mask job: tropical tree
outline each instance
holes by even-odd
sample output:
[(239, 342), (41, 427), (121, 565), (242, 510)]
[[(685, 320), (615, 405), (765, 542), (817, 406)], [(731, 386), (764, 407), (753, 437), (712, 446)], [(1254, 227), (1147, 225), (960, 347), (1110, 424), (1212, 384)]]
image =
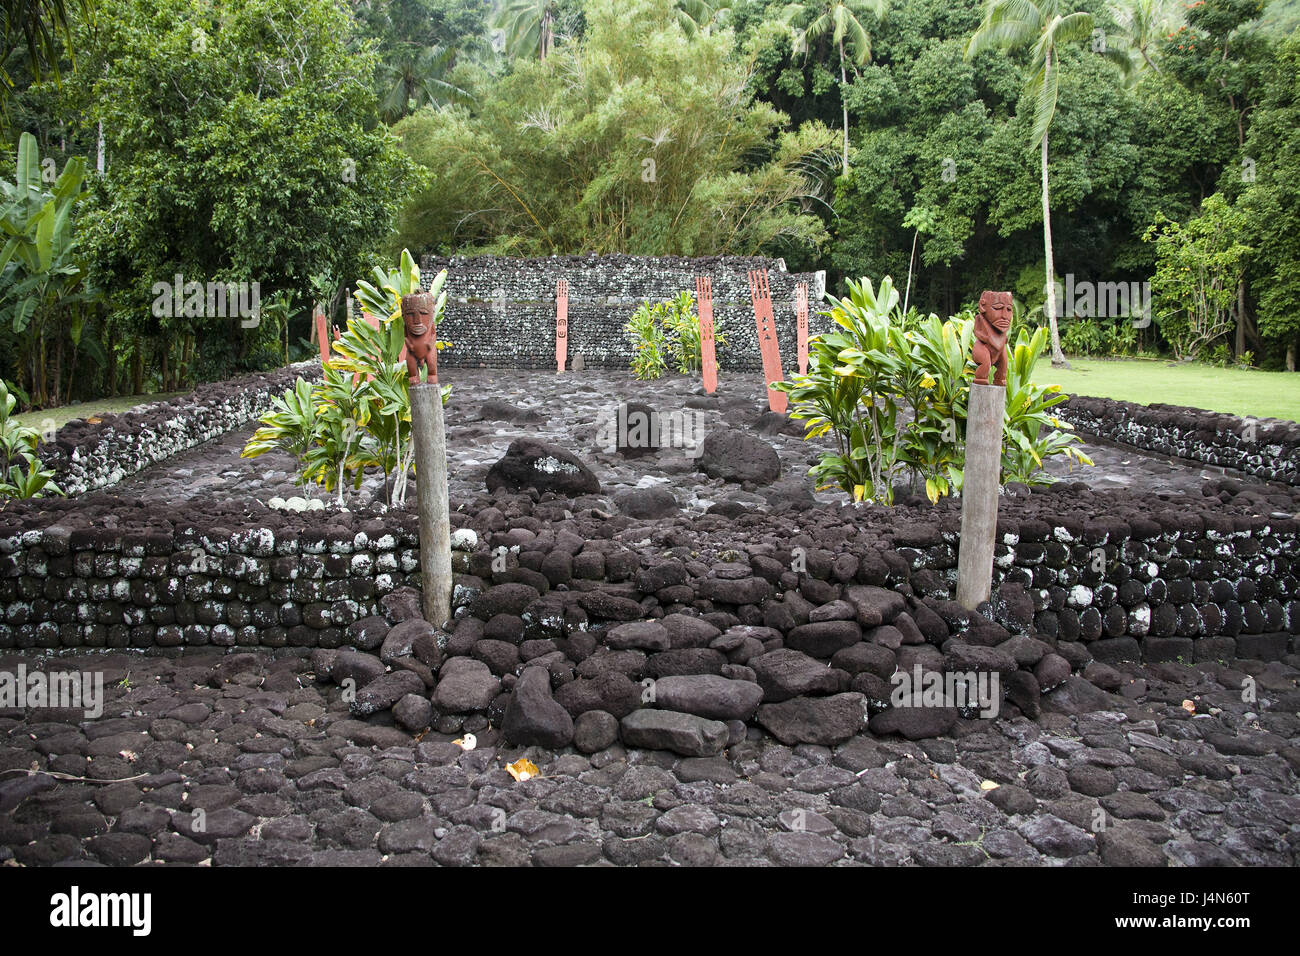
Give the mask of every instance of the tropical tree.
[(879, 18), (884, 18), (888, 0), (810, 0), (804, 4), (792, 4), (786, 11), (790, 19), (812, 16), (812, 20), (801, 30), (796, 30), (793, 35), (793, 51), (807, 53), (810, 44), (829, 34), (838, 57), (842, 108), (843, 150), (843, 171), (846, 176), (849, 170), (848, 95), (847, 65), (851, 62), (855, 73), (871, 59), (871, 38), (859, 18), (869, 13)]
[(345, 7), (330, 0), (224, 0), (219, 22), (208, 8), (187, 0), (102, 0), (98, 29), (82, 32), (88, 66), (70, 83), (87, 122), (102, 118), (112, 164), (96, 183), (86, 222), (87, 269), (108, 300), (115, 344), (133, 363), (132, 392), (143, 391), (146, 367), (173, 368), (182, 363), (192, 378), (218, 378), (283, 362), (282, 329), (247, 322), (227, 310), (201, 310), (199, 315), (151, 310), (154, 284), (182, 274), (185, 282), (258, 282), (263, 293), (288, 288), (304, 303), (315, 273), (346, 274), (364, 263), (387, 234), (408, 186), (419, 181), (414, 167), (376, 116), (374, 53), (357, 54), (348, 49), (355, 23)]
[(564, 45), (545, 61), (523, 60), (487, 94), (474, 114), (460, 107), (420, 111), (394, 127), (409, 154), (432, 171), (431, 184), (408, 204), (393, 250), (539, 255), (591, 252), (648, 255), (746, 255), (815, 251), (828, 238), (820, 213), (825, 182), (836, 161), (834, 133), (818, 122), (790, 132), (787, 117), (767, 104), (753, 102), (747, 69), (737, 56), (730, 30), (685, 38), (670, 0), (593, 0), (587, 4), (585, 41)]
[(1068, 366), (1061, 348), (1053, 290), (1055, 275), (1050, 213), (1049, 160), (1049, 129), (1055, 116), (1059, 84), (1059, 50), (1069, 44), (1091, 36), (1094, 22), (1092, 15), (1082, 11), (1068, 12), (1063, 0), (987, 0), (983, 20), (968, 42), (965, 54), (968, 60), (987, 50), (1029, 48), (1032, 76), (1023, 90), (1032, 107), (1031, 145), (1040, 148), (1041, 193), (1045, 262), (1046, 311), (1050, 329), (1053, 366)]
[(713, 27), (724, 23), (733, 7), (733, 0), (714, 0), (710, 2), (703, 0), (676, 0), (676, 12), (678, 21), (689, 37), (702, 32), (707, 34)]
[(382, 95), (379, 107), (381, 116), (388, 123), (394, 123), (414, 110), (426, 105), (441, 105), (447, 103), (471, 103), (475, 100), (472, 94), (448, 78), (460, 52), (456, 46), (434, 45), (406, 51), (395, 59), (384, 62), (379, 69)]
[(1125, 4), (1110, 8), (1129, 48), (1140, 60), (1143, 66), (1157, 73), (1161, 72), (1152, 55), (1157, 55), (1163, 39), (1177, 16), (1169, 0), (1130, 0)]
[[(14, 182), (0, 182), (0, 237), (5, 241), (0, 253), (0, 320), (19, 337), (19, 380), (27, 383), (31, 402), (43, 406), (58, 398), (59, 382), (50, 382), (46, 373), (46, 331), (71, 306), (85, 298), (85, 275), (76, 255), (74, 208), (83, 198), (84, 158), (69, 159), (63, 172), (47, 187), (35, 137), (26, 131), (20, 137)], [(55, 328), (58, 341), (62, 343), (62, 329)]]
[(505, 31), (505, 46), (512, 57), (527, 57), (537, 52), (540, 60), (544, 60), (553, 51), (555, 36), (555, 26), (560, 4), (556, 0), (511, 0), (503, 8), (497, 20), (497, 26)]
[(14, 50), (20, 45), (25, 48), (27, 67), (36, 80), (49, 68), (58, 76), (58, 62), (61, 51), (60, 37), (66, 39), (70, 37), (71, 13), (88, 14), (93, 7), (90, 0), (2, 0), (4, 53), (0, 61), (0, 102), (6, 102), (13, 81), (5, 66)]

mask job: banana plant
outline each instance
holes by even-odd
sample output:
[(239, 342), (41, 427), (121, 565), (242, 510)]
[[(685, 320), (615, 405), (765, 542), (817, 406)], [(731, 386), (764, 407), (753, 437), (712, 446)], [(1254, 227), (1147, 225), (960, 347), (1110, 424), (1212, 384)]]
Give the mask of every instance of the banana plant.
[(61, 310), (91, 297), (83, 290), (85, 274), (77, 260), (73, 210), (82, 195), (86, 160), (72, 158), (49, 189), (43, 181), (38, 145), (34, 135), (24, 132), (19, 139), (14, 182), (0, 181), (0, 240), (0, 321), (6, 322), (23, 341), (23, 363), (31, 378), (33, 398), (42, 404), (46, 401), (43, 360), (38, 358), (47, 323)]

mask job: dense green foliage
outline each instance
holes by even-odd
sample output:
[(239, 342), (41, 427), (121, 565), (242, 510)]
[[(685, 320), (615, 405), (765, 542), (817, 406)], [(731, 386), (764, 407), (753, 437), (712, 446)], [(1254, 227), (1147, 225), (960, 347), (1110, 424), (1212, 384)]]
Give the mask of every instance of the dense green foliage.
[[(188, 384), (306, 356), (312, 305), (340, 320), (344, 276), (366, 274), (379, 254), (419, 253), (781, 255), (792, 270), (828, 268), (830, 289), (857, 275), (908, 275), (905, 306), (954, 316), (988, 287), (1013, 290), (1021, 318), (1058, 326), (1065, 353), (1094, 355), (1171, 354), (1293, 368), (1300, 326), (1300, 56), (1295, 0), (618, 0), (304, 0), (16, 0), (6, 3), (6, 76), (0, 138), (12, 153), (29, 131), (41, 166), (40, 189), (15, 202), (17, 179), (6, 189), (6, 239), (29, 235), (68, 172), (44, 259), (13, 255), (0, 274), (0, 372), (25, 407)], [(155, 283), (258, 282), (263, 306), (254, 321), (232, 316), (155, 314)], [(1134, 321), (1047, 296), (1049, 275), (1059, 283), (1153, 283), (1156, 322)], [(1213, 235), (1230, 255), (1196, 334), (1173, 238)]]

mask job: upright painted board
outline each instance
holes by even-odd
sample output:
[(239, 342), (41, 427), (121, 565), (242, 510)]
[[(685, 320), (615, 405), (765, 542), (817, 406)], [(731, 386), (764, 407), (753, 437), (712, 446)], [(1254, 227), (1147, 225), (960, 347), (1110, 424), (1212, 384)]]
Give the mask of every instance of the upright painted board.
[(568, 304), (569, 286), (567, 280), (559, 279), (556, 286), (556, 352), (557, 374), (565, 371), (567, 355), (568, 329)]
[(717, 387), (717, 368), (715, 348), (715, 335), (711, 281), (710, 277), (697, 277), (696, 282), (700, 332), (703, 385), (706, 393), (713, 394)]
[(322, 365), (326, 364), (329, 360), (330, 347), (327, 332), (326, 315), (322, 312), (317, 312), (314, 317), (316, 334), (315, 336), (318, 341), (320, 350)]
[[(748, 272), (763, 367), (765, 384), (784, 380), (772, 306), (770, 287), (766, 269)], [(773, 412), (785, 414), (788, 398), (786, 394), (768, 387), (769, 407)]]
[(799, 370), (800, 374), (807, 374), (808, 362), (808, 282), (800, 282), (796, 284), (795, 297), (795, 302), (797, 325), (797, 353)]

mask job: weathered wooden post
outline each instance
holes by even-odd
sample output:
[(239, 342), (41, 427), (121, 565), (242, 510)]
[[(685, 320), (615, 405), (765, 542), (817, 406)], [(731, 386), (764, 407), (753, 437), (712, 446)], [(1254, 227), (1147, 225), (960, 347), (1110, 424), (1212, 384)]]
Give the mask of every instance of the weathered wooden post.
[[(1007, 360), (1006, 343), (1012, 317), (1012, 298), (1010, 293), (985, 291), (981, 296), (974, 330), (975, 340), (972, 351), (978, 369), (969, 395), (962, 493), (962, 513), (958, 568), (957, 602), (972, 611), (990, 596), (998, 510)], [(991, 365), (998, 366), (993, 384), (988, 384)]]
[[(450, 620), (452, 580), (445, 430), (441, 390), (437, 376), (436, 326), (434, 319), (437, 309), (433, 295), (425, 292), (401, 297), (407, 359), (418, 505), (422, 598), (425, 620), (438, 627), (445, 627)], [(427, 383), (420, 383), (420, 366), (427, 367)]]
[(701, 357), (703, 384), (706, 393), (711, 394), (715, 393), (717, 388), (717, 369), (715, 345), (716, 342), (713, 309), (711, 277), (696, 277), (701, 347)]

